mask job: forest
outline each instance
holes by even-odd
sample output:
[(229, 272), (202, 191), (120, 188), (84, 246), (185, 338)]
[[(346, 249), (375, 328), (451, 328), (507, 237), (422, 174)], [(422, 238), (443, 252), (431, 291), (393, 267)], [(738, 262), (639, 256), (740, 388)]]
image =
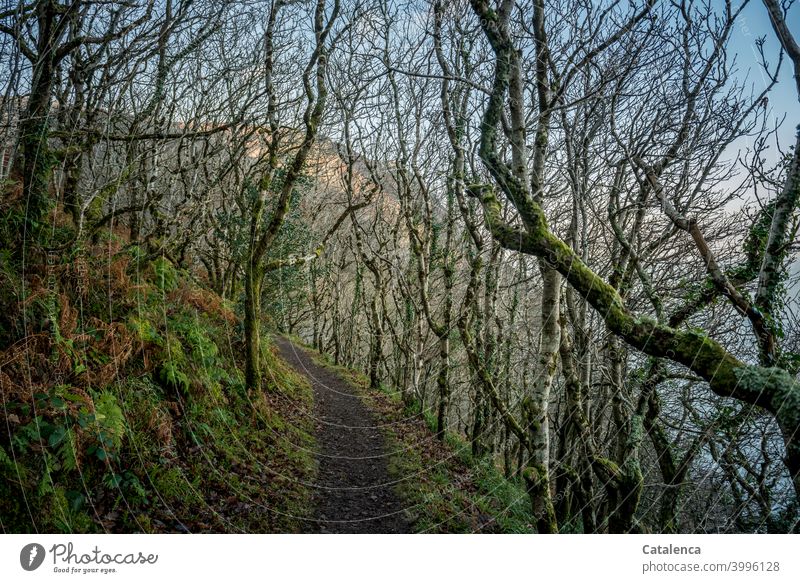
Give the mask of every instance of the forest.
[(800, 9), (790, 0), (6, 0), (0, 7), (0, 526), (1, 532), (293, 532), (786, 533), (800, 530)]

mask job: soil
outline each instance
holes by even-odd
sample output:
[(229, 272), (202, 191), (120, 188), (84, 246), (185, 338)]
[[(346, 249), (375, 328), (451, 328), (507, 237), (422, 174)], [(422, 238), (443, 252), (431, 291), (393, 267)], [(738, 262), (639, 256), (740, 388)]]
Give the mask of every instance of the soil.
[(308, 521), (307, 532), (320, 533), (410, 533), (411, 527), (405, 516), (402, 503), (392, 488), (393, 481), (388, 472), (386, 444), (380, 429), (376, 427), (373, 417), (352, 386), (333, 371), (317, 364), (307, 352), (282, 338), (275, 338), (276, 343), (284, 360), (311, 382), (314, 395), (314, 412), (316, 419), (316, 437), (320, 450), (318, 456), (319, 470), (314, 492), (315, 512), (313, 520)]

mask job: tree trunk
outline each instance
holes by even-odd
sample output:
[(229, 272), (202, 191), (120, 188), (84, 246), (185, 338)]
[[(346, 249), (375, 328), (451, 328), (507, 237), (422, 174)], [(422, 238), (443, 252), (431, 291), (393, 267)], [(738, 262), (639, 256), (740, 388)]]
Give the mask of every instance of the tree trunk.
[(370, 388), (375, 389), (379, 388), (381, 383), (380, 374), (380, 368), (383, 350), (383, 332), (380, 314), (378, 306), (379, 302), (379, 292), (377, 289), (371, 303), (371, 310), (372, 336), (370, 344), (369, 374)]
[(529, 464), (524, 473), (538, 531), (542, 533), (558, 533), (558, 527), (550, 487), (549, 456), (550, 443), (548, 409), (551, 388), (557, 371), (557, 357), (560, 341), (559, 309), (561, 276), (554, 270), (541, 263), (542, 287), (541, 314), (542, 318), (539, 357), (539, 377), (534, 384), (531, 393), (523, 403), (524, 420), (530, 435), (531, 448)]
[(447, 428), (447, 412), (450, 400), (449, 373), (449, 337), (446, 335), (439, 340), (440, 350), (440, 367), (437, 376), (437, 384), (439, 400), (437, 415), (437, 436), (443, 441)]
[(261, 380), (261, 339), (260, 318), (261, 275), (257, 267), (249, 263), (245, 275), (245, 318), (244, 322), (245, 342), (245, 380), (247, 388), (260, 393), (262, 387)]

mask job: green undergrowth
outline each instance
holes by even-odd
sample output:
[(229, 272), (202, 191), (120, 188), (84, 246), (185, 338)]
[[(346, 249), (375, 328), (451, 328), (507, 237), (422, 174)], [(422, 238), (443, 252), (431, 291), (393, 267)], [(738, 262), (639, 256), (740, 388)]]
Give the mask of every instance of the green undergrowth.
[(474, 459), (469, 444), (461, 437), (448, 432), (443, 442), (435, 438), (435, 418), (429, 411), (423, 411), (418, 402), (404, 404), (399, 392), (384, 386), (379, 390), (370, 390), (368, 379), (362, 373), (334, 364), (324, 355), (314, 352), (316, 362), (333, 370), (358, 389), (364, 402), (372, 411), (385, 436), (389, 458), (389, 473), (397, 482), (396, 491), (403, 501), (416, 532), (433, 533), (535, 533), (528, 495), (520, 483), (507, 479), (490, 458)]
[(265, 391), (256, 395), (244, 386), (238, 320), (231, 306), (164, 258), (146, 259), (138, 247), (127, 248), (112, 238), (76, 254), (49, 260), (50, 267), (32, 268), (23, 280), (11, 254), (0, 255), (0, 294), (11, 301), (0, 319), (0, 405), (7, 423), (0, 434), (0, 529), (4, 532), (299, 532), (310, 505), (310, 489), (315, 473), (311, 386), (278, 358), (266, 338), (264, 344)]

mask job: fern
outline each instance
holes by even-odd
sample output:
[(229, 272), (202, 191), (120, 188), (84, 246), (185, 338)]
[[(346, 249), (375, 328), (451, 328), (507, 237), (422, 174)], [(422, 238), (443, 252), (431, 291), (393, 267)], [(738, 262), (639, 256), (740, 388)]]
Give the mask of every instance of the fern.
[(178, 285), (178, 274), (175, 268), (171, 262), (163, 257), (159, 257), (152, 263), (157, 287), (164, 292), (169, 292), (175, 290)]
[(5, 469), (14, 469), (15, 465), (12, 459), (8, 455), (2, 445), (0, 445), (0, 468)]
[(57, 453), (61, 466), (64, 471), (71, 471), (77, 469), (78, 465), (76, 450), (76, 445), (74, 433), (70, 428), (66, 433), (66, 437), (58, 448)]
[(141, 318), (137, 316), (130, 316), (128, 319), (128, 326), (136, 335), (141, 342), (146, 343), (153, 343), (158, 345), (162, 344), (162, 340), (158, 332), (153, 324), (145, 318)]
[(172, 362), (165, 362), (159, 370), (159, 378), (163, 386), (170, 389), (177, 389), (184, 393), (188, 393), (190, 384), (189, 381), (188, 376), (184, 373)]
[(99, 439), (106, 449), (118, 450), (121, 445), (126, 428), (124, 415), (117, 402), (116, 396), (112, 393), (108, 391), (102, 391), (95, 400), (95, 419), (99, 429), (98, 434)]

